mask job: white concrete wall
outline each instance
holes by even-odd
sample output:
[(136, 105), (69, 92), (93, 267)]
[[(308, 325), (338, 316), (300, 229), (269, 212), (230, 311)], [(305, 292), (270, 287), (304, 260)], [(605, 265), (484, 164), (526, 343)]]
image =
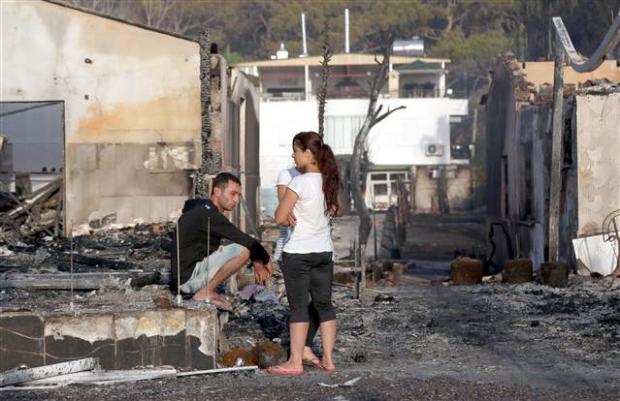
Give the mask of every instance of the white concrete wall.
[[(467, 100), (461, 100), (442, 98), (415, 99), (383, 99), (379, 102), (386, 110), (405, 105), (406, 109), (397, 111), (373, 128), (368, 138), (369, 156), (371, 162), (378, 165), (439, 165), (450, 164), (450, 138), (449, 115), (467, 115)], [(292, 166), (292, 139), (299, 131), (318, 130), (318, 105), (316, 101), (285, 101), (281, 102), (262, 102), (260, 108), (260, 121), (261, 133), (260, 144), (262, 205), (269, 215), (275, 206), (275, 181), (280, 170)], [(367, 112), (368, 100), (356, 99), (327, 100), (326, 111), (326, 127), (330, 118), (358, 121), (363, 120)], [(334, 150), (336, 154), (352, 154), (354, 132), (341, 132), (335, 137), (326, 129), (326, 141), (331, 145), (335, 143)], [(425, 149), (428, 144), (443, 146), (443, 156), (427, 156)]]
[(137, 218), (149, 221), (165, 218), (182, 204), (188, 193), (186, 174), (183, 170), (200, 152), (200, 103), (199, 48), (197, 43), (50, 3), (38, 1), (2, 1), (0, 37), (1, 101), (35, 101), (62, 100), (65, 107), (65, 172), (67, 193), (68, 225), (82, 223), (91, 211), (117, 212), (118, 222), (125, 223)]
[(620, 209), (620, 93), (605, 95), (577, 95), (577, 129), (578, 201), (578, 237), (596, 235), (601, 232), (603, 222), (606, 216), (615, 210)]

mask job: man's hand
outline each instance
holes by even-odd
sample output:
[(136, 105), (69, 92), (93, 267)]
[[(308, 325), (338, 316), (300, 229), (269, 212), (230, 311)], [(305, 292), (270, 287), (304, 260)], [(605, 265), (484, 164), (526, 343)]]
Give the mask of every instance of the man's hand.
[(254, 261), (253, 263), (255, 278), (255, 282), (258, 284), (263, 284), (265, 280), (271, 277), (273, 269), (270, 260), (266, 265), (260, 261)]

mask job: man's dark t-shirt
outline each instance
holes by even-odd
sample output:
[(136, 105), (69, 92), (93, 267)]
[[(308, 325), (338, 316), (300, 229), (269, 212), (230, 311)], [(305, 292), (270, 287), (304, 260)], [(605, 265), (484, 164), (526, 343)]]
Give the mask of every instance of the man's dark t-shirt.
[[(250, 259), (254, 261), (269, 262), (270, 256), (259, 242), (236, 227), (220, 212), (209, 199), (191, 199), (186, 202), (181, 216), (178, 222), (178, 226), (180, 234), (179, 239), (180, 263), (180, 283), (183, 284), (191, 277), (195, 264), (217, 250), (224, 238), (250, 249)], [(173, 236), (171, 265), (172, 271), (170, 289), (176, 291), (177, 287), (177, 253), (176, 230)], [(207, 241), (208, 231), (211, 239)], [(209, 241), (209, 249), (206, 248)]]

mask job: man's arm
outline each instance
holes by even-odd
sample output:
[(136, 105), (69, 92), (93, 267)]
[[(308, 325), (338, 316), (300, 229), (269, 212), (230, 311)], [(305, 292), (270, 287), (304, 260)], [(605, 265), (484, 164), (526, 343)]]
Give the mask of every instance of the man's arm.
[(250, 250), (250, 259), (253, 261), (259, 261), (267, 265), (270, 261), (270, 256), (261, 244), (255, 239), (240, 230), (229, 221), (225, 216), (218, 212), (210, 214), (211, 222), (211, 231), (233, 242), (243, 246)]

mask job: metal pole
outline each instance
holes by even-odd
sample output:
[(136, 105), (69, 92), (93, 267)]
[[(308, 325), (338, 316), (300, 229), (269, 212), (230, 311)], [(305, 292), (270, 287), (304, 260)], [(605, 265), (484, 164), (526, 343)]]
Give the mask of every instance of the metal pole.
[(73, 301), (74, 297), (74, 285), (73, 264), (73, 256), (74, 252), (73, 239), (72, 228), (71, 226), (71, 230), (69, 233), (70, 239), (69, 237), (70, 243), (70, 273), (71, 277), (70, 282), (70, 302), (69, 306), (72, 311), (74, 310), (74, 305)]
[(305, 17), (305, 13), (301, 13), (302, 43), (302, 52), (303, 50), (302, 57), (306, 57), (308, 53), (307, 50), (306, 28)]
[(180, 241), (179, 236), (180, 238), (179, 224), (177, 219), (176, 226), (176, 252), (177, 258), (176, 256), (177, 280), (177, 289), (176, 304), (180, 306), (182, 303), (180, 276)]
[(349, 8), (345, 9), (345, 53), (349, 53), (350, 51), (350, 45), (349, 26)]
[(552, 154), (550, 170), (549, 216), (548, 243), (548, 258), (549, 262), (557, 262), (559, 254), (559, 229), (560, 207), (560, 200), (562, 181), (561, 173), (562, 167), (562, 145), (563, 123), (563, 73), (565, 57), (565, 52), (560, 42), (560, 39), (556, 33), (554, 61), (554, 86), (553, 105), (552, 128)]
[(377, 233), (376, 216), (376, 212), (373, 211), (373, 227), (374, 247), (374, 260), (376, 261), (378, 260), (377, 243)]

